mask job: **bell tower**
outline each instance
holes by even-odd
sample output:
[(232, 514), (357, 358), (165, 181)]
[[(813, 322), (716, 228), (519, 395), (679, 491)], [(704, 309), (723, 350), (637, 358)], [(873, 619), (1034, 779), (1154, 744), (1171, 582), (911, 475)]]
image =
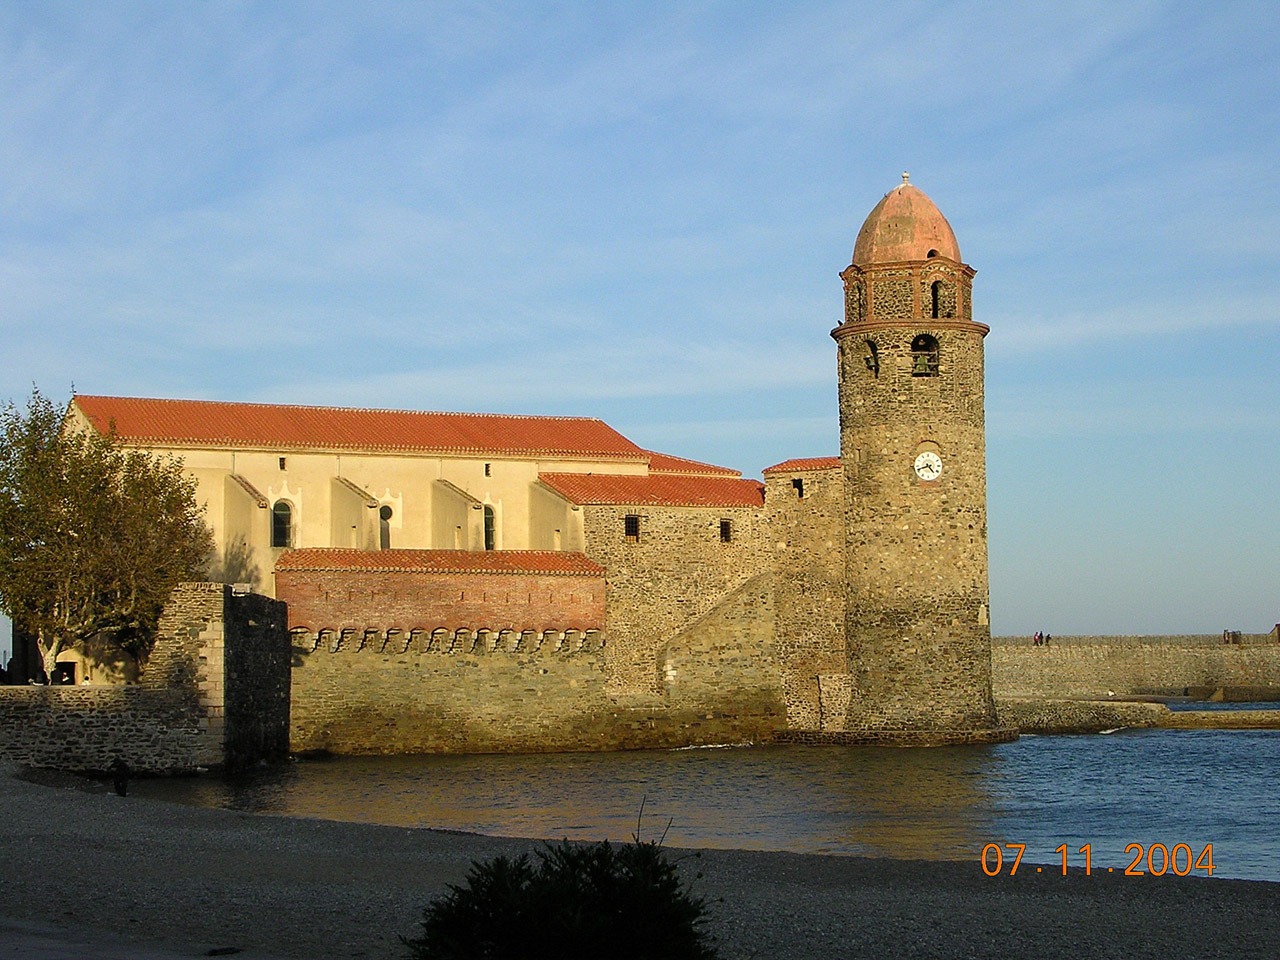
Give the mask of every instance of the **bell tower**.
[(850, 266), (843, 271), (846, 316), (832, 334), (838, 345), (841, 458), (845, 478), (846, 638), (851, 693), (845, 736), (879, 742), (932, 744), (1004, 740), (1017, 734), (997, 730), (992, 696), (987, 553), (983, 342), (989, 328), (972, 320), (971, 289), (975, 270), (963, 263), (953, 231), (931, 199), (904, 178), (871, 212), (858, 234)]

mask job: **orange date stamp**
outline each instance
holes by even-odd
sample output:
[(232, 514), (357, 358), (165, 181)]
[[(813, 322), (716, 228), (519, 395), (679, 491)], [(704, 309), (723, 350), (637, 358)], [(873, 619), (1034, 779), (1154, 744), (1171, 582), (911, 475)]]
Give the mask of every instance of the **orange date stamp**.
[[(1187, 876), (1195, 870), (1202, 870), (1206, 876), (1211, 876), (1214, 869), (1212, 858), (1212, 843), (1206, 844), (1197, 857), (1188, 843), (1177, 843), (1171, 848), (1162, 843), (1140, 844), (1135, 842), (1125, 846), (1125, 856), (1134, 855), (1127, 867), (1123, 868), (1123, 876), (1162, 876), (1170, 872), (1178, 876)], [(1003, 871), (1005, 863), (1009, 862), (1008, 876), (1016, 875), (1026, 849), (1026, 844), (1011, 843), (999, 844), (992, 842), (983, 846), (980, 859), (983, 871), (988, 876), (995, 877)], [(1082, 855), (1084, 872), (1087, 877), (1103, 869), (1093, 867), (1091, 845), (1087, 843), (1075, 852)], [(1068, 845), (1064, 843), (1054, 850), (1061, 856), (1061, 872), (1064, 877), (1068, 869)], [(1106, 867), (1106, 873), (1115, 873), (1119, 867)], [(1045, 866), (1035, 866), (1035, 873), (1044, 872)], [(1005, 851), (1011, 851), (1007, 857)]]

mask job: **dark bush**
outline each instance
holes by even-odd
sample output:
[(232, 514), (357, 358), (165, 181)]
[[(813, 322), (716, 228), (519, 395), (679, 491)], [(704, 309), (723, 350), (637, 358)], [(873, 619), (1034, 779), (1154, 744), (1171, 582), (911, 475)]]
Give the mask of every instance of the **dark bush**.
[(591, 844), (544, 844), (534, 865), (527, 854), (514, 859), (503, 857), (473, 864), (464, 886), (450, 885), (450, 892), (426, 906), (420, 938), (405, 941), (413, 960), (662, 960), (715, 960), (717, 954), (708, 935), (700, 929), (705, 920), (706, 902), (685, 887), (657, 842), (637, 842), (615, 847), (607, 841)]

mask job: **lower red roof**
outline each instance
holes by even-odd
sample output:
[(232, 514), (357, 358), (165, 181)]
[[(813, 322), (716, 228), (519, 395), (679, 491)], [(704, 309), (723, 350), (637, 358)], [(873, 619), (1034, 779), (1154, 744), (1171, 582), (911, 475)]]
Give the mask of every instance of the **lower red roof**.
[(648, 451), (650, 457), (649, 464), (649, 474), (667, 473), (700, 476), (720, 476), (741, 478), (741, 471), (735, 470), (685, 458), (678, 457), (653, 451)]
[(571, 502), (582, 505), (746, 506), (751, 507), (764, 506), (763, 483), (746, 479), (663, 474), (647, 476), (599, 474), (542, 473), (538, 476), (542, 483)]
[(365, 551), (348, 548), (299, 548), (282, 553), (275, 567), (276, 572), (295, 571), (337, 571), (455, 573), (519, 574), (525, 573), (570, 576), (603, 576), (606, 570), (580, 553), (557, 551), (485, 551), (396, 549), (377, 551)]
[(815, 458), (805, 458), (791, 459), (766, 468), (762, 473), (784, 472), (816, 470), (838, 469), (842, 465), (839, 457), (819, 457)]

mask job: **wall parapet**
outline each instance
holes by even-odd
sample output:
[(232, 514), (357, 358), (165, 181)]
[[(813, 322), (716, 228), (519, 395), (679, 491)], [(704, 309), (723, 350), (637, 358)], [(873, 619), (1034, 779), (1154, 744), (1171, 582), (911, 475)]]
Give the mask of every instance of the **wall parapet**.
[[(1052, 635), (1050, 649), (1055, 646), (1106, 646), (1125, 647), (1158, 645), (1178, 647), (1219, 646), (1224, 644), (1223, 634), (1143, 635)], [(1261, 645), (1277, 643), (1277, 634), (1273, 632), (1266, 634), (1254, 634), (1234, 633), (1230, 643), (1236, 645)], [(992, 637), (992, 645), (1014, 647), (1021, 646), (1032, 647), (1032, 639), (1029, 635)]]
[(294, 648), (306, 654), (322, 653), (337, 654), (349, 653), (470, 655), (475, 654), (562, 655), (581, 652), (599, 652), (605, 648), (604, 632), (595, 629), (531, 630), (496, 629), (394, 628), (390, 630), (345, 628), (323, 628), (318, 631), (296, 626), (290, 632)]

